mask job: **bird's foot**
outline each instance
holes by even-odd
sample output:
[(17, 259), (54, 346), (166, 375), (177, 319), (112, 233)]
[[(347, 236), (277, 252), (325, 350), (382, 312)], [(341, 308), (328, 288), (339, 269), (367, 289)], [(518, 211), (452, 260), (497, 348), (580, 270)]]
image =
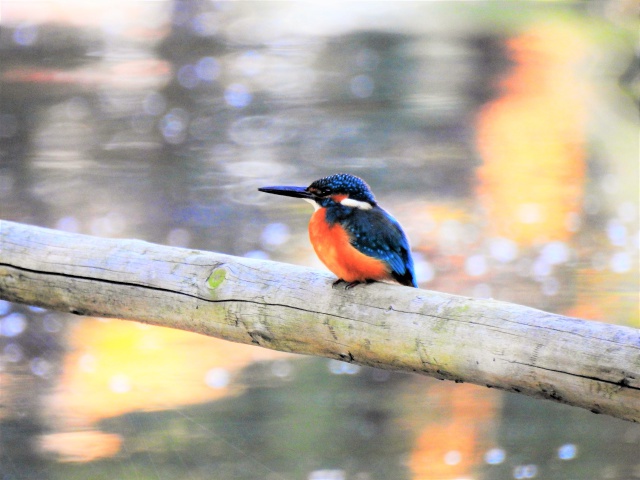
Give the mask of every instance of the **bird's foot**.
[[(332, 289), (336, 287), (342, 283), (346, 283), (345, 288), (343, 289), (347, 290), (352, 288), (364, 282), (359, 281), (347, 282), (346, 281), (342, 279), (337, 279), (339, 280), (334, 281), (332, 285)], [(373, 283), (376, 281), (374, 280), (366, 280), (364, 283), (369, 284)]]
[(344, 280), (339, 278), (340, 279), (338, 279), (332, 283), (332, 288), (335, 288), (342, 283), (347, 283)]

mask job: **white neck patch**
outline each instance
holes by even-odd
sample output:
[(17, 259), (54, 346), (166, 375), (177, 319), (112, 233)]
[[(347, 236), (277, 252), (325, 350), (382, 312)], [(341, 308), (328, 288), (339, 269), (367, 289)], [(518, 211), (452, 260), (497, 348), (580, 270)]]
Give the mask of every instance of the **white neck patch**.
[(346, 198), (340, 201), (340, 203), (345, 206), (356, 208), (363, 210), (369, 210), (373, 208), (373, 207), (370, 203), (363, 201), (356, 200), (351, 198)]
[(316, 211), (320, 209), (320, 205), (314, 200), (312, 199), (304, 198), (303, 200), (307, 201), (308, 202), (313, 205), (314, 209), (314, 211)]

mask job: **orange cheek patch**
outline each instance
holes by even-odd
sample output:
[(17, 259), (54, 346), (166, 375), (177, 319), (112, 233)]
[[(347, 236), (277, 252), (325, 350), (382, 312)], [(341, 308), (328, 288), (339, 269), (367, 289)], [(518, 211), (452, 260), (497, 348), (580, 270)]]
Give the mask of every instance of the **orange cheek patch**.
[(360, 252), (350, 244), (347, 232), (338, 224), (329, 227), (325, 219), (325, 209), (321, 208), (314, 213), (309, 224), (309, 233), (311, 242), (317, 255), (330, 271), (340, 278), (348, 282), (358, 281), (362, 282), (369, 279), (374, 280), (391, 279), (387, 264), (381, 260), (370, 257)]
[(331, 196), (332, 200), (338, 203), (343, 202), (341, 201), (349, 197), (345, 194), (336, 194), (338, 195), (333, 195)]

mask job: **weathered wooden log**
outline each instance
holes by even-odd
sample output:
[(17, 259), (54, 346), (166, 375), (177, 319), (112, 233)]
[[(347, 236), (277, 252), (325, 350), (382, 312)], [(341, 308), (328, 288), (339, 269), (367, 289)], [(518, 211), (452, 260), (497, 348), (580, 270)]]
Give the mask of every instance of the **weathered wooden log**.
[(120, 318), (191, 331), (228, 340), (289, 352), (322, 356), (374, 367), (420, 373), (439, 378), (477, 384), (549, 399), (636, 422), (640, 421), (640, 330), (632, 328), (571, 318), (494, 300), (469, 298), (387, 284), (373, 284), (348, 290), (330, 288), (334, 277), (321, 271), (284, 264), (153, 244), (137, 240), (105, 239), (0, 221), (0, 298), (81, 315)]

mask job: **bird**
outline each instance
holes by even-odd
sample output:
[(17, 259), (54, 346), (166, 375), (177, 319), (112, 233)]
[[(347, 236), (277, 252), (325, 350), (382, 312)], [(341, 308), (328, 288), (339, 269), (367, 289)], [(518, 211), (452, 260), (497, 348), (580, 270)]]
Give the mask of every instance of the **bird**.
[(309, 202), (315, 207), (309, 223), (309, 237), (316, 254), (326, 267), (338, 277), (333, 286), (345, 283), (345, 289), (349, 289), (359, 284), (367, 284), (379, 281), (391, 280), (403, 285), (417, 288), (417, 284), (410, 247), (407, 237), (398, 221), (378, 205), (370, 188), (364, 180), (351, 174), (341, 173), (324, 177), (312, 182), (308, 187), (294, 186), (270, 186), (258, 188), (261, 192), (303, 199)]

